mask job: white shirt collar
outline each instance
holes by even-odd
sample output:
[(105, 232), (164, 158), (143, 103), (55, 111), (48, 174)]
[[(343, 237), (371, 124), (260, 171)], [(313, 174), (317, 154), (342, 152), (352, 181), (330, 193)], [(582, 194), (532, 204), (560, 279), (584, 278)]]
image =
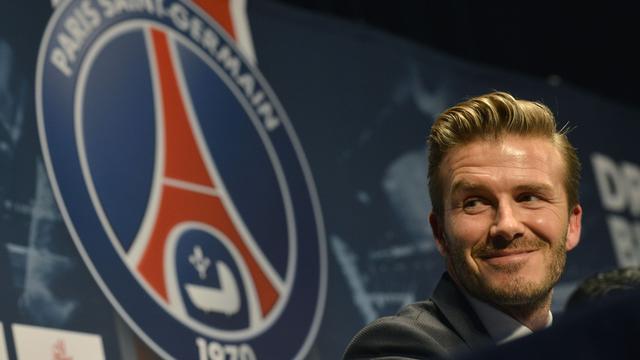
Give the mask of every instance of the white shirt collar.
[[(491, 337), (497, 344), (503, 344), (521, 337), (532, 334), (532, 330), (527, 327), (508, 315), (492, 306), (465, 293), (467, 298)], [(550, 310), (546, 327), (550, 327), (554, 319)]]

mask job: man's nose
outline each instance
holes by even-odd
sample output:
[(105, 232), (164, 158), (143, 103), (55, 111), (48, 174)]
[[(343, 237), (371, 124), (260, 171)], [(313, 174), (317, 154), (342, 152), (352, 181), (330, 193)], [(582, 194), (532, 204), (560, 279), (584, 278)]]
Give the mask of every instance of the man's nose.
[(524, 226), (519, 217), (517, 206), (511, 202), (499, 203), (496, 213), (494, 222), (490, 229), (490, 238), (499, 238), (509, 242), (524, 235)]

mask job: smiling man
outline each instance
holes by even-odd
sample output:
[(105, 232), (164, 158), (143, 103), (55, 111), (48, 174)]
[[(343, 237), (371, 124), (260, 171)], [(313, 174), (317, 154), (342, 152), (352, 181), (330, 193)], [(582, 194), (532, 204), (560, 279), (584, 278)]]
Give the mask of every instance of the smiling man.
[(381, 318), (368, 325), (355, 336), (345, 354), (345, 359), (419, 359), (451, 355), (457, 352), (477, 349), (490, 344), (500, 344), (549, 326), (552, 321), (551, 308), (552, 290), (563, 272), (567, 252), (577, 245), (580, 237), (582, 209), (578, 202), (580, 164), (575, 150), (562, 130), (557, 130), (554, 116), (547, 107), (539, 103), (516, 99), (507, 93), (495, 92), (465, 101), (445, 111), (436, 119), (429, 136), (429, 189), (432, 201), (432, 210), (429, 220), (439, 251), (445, 259), (446, 270), (430, 299), (406, 306), (395, 316)]

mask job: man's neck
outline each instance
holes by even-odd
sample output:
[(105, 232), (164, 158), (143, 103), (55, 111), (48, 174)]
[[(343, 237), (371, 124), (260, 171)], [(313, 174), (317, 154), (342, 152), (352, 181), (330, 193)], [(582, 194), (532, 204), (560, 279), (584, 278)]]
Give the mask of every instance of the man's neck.
[(545, 328), (549, 322), (549, 312), (551, 307), (552, 293), (551, 291), (547, 296), (540, 300), (531, 303), (514, 305), (501, 305), (493, 304), (497, 308), (509, 315), (533, 331), (536, 331)]
[[(551, 307), (553, 289), (551, 289), (548, 294), (538, 299), (525, 304), (509, 305), (501, 305), (493, 303), (494, 302), (483, 300), (492, 306), (510, 316), (528, 328), (533, 331), (541, 330), (549, 325), (549, 315)], [(449, 274), (458, 287), (466, 293), (466, 289), (457, 279), (454, 272), (449, 267)]]

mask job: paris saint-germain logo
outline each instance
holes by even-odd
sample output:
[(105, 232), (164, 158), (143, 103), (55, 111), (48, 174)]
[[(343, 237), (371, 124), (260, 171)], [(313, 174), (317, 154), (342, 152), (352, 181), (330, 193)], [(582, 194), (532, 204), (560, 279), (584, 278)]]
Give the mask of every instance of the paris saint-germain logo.
[(38, 123), (43, 155), (59, 207), (81, 255), (106, 296), (134, 330), (162, 357), (186, 359), (284, 359), (304, 357), (314, 340), (322, 316), (327, 280), (325, 241), (317, 196), (304, 154), (286, 114), (262, 75), (239, 53), (231, 40), (205, 12), (192, 2), (167, 0), (139, 1), (67, 1), (55, 11), (45, 33), (38, 58), (36, 89)]

